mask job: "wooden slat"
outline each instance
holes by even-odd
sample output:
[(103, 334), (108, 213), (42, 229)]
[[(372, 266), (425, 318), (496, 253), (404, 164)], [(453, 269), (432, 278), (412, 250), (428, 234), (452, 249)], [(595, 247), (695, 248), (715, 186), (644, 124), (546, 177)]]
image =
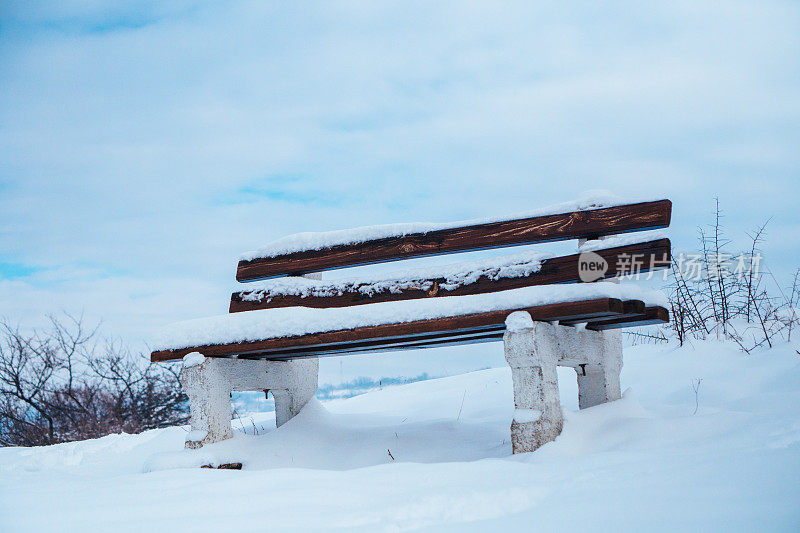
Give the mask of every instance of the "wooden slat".
[[(422, 281), (433, 287), (428, 290), (417, 288), (406, 288), (393, 292), (388, 291), (371, 293), (360, 292), (359, 288), (366, 284), (349, 286), (342, 293), (328, 296), (270, 295), (259, 301), (244, 300), (245, 291), (232, 293), (229, 311), (233, 313), (261, 309), (299, 306), (313, 308), (342, 307), (373, 303), (445, 296), (456, 296), (481, 294), (538, 285), (579, 282), (579, 260), (581, 253), (551, 258), (544, 261), (540, 270), (527, 276), (502, 278), (494, 280), (486, 276), (482, 276), (475, 281), (452, 290), (438, 289), (446, 282), (445, 278), (434, 278)], [(608, 278), (627, 273), (618, 260), (623, 257), (639, 257), (644, 259), (640, 272), (645, 272), (655, 268), (662, 268), (670, 265), (671, 257), (670, 239), (661, 239), (652, 241), (593, 251), (608, 262), (609, 268), (604, 277)]]
[(598, 330), (616, 329), (621, 328), (651, 325), (669, 323), (669, 312), (664, 307), (647, 307), (643, 315), (632, 318), (614, 318), (595, 322), (587, 324), (587, 329)]
[[(288, 360), (302, 357), (351, 354), (358, 353), (393, 351), (440, 347), (497, 341), (502, 339), (505, 328), (502, 323), (488, 326), (451, 331), (373, 339), (364, 339), (360, 338), (338, 343), (317, 344), (292, 348), (264, 349), (237, 355), (240, 359), (252, 359)], [(645, 308), (641, 302), (632, 302), (624, 302), (624, 307), (631, 309), (631, 304), (645, 310), (640, 314), (619, 314), (612, 320), (610, 315), (582, 319), (587, 323), (587, 329), (600, 330), (656, 324), (669, 322), (667, 310), (659, 307)], [(353, 330), (353, 335), (359, 335), (358, 331)], [(568, 325), (562, 320), (561, 324)]]
[[(373, 326), (288, 337), (274, 338), (248, 342), (214, 345), (195, 346), (176, 350), (165, 350), (151, 352), (151, 360), (155, 362), (177, 360), (190, 352), (197, 351), (207, 356), (223, 356), (264, 353), (281, 349), (293, 349), (342, 343), (385, 342), (386, 344), (404, 338), (412, 339), (421, 336), (446, 332), (469, 332), (477, 329), (503, 325), (508, 314), (519, 309), (502, 310), (433, 319)], [(575, 320), (586, 321), (596, 318), (624, 314), (624, 306), (621, 300), (609, 298), (543, 305), (522, 309), (530, 313), (534, 320), (547, 321)]]
[[(241, 358), (262, 358), (284, 360), (307, 356), (339, 355), (381, 351), (393, 351), (450, 346), (497, 341), (502, 339), (505, 329), (504, 325), (497, 325), (486, 328), (466, 331), (442, 332), (436, 334), (399, 339), (346, 343), (290, 349), (276, 350), (248, 356), (248, 354)], [(613, 316), (614, 320), (610, 320), (612, 316), (604, 316), (574, 321), (559, 321), (560, 324), (570, 326), (582, 322), (587, 324), (587, 329), (600, 330), (656, 324), (668, 322), (668, 314), (664, 308), (646, 308), (642, 301), (624, 301), (623, 305), (625, 312)]]
[(236, 277), (238, 281), (251, 281), (286, 275), (300, 275), (312, 272), (426, 256), (580, 238), (595, 238), (600, 236), (667, 227), (670, 222), (672, 204), (668, 199), (627, 205), (468, 226), (373, 240), (356, 244), (340, 245), (318, 250), (310, 250), (271, 257), (239, 262)]
[[(400, 350), (438, 347), (497, 341), (502, 339), (505, 328), (499, 329), (462, 336), (451, 336), (438, 339), (424, 340), (413, 342), (399, 343), (386, 347), (385, 350)], [(599, 321), (593, 319), (587, 321), (587, 329), (600, 330), (668, 323), (668, 313), (666, 309), (659, 307), (646, 308), (642, 314), (623, 315), (613, 320), (613, 326), (610, 320)], [(384, 348), (373, 348), (365, 351), (383, 351)], [(352, 352), (336, 352), (336, 354), (351, 353)], [(569, 325), (564, 323), (560, 324)]]
[(614, 316), (596, 317), (589, 320), (574, 319), (568, 320), (563, 320), (559, 322), (561, 325), (572, 326), (581, 323), (598, 323), (601, 321), (607, 321), (612, 319), (623, 320), (635, 317), (641, 317), (645, 312), (645, 303), (639, 300), (629, 300), (623, 302), (623, 312)]
[[(502, 340), (505, 328), (500, 328), (493, 330), (467, 335), (457, 335), (428, 340), (398, 342), (389, 345), (349, 350), (329, 350), (307, 355), (341, 355), (355, 353), (382, 351), (395, 351), (413, 349), (420, 349), (462, 345), (475, 343), (492, 342)], [(657, 308), (659, 311), (650, 311), (646, 314), (624, 316), (614, 320), (613, 325), (603, 321), (588, 320), (587, 329), (598, 331), (626, 327), (632, 327), (668, 323), (668, 314), (665, 308)], [(298, 353), (292, 357), (299, 357)]]
[(357, 353), (399, 351), (418, 348), (441, 347), (493, 341), (502, 339), (504, 328), (500, 326), (474, 332), (450, 332), (443, 335), (421, 338), (402, 338), (395, 340), (383, 340), (379, 342), (332, 345), (307, 347), (300, 350), (273, 351), (250, 355), (244, 355), (239, 358), (247, 358), (277, 360), (287, 360), (304, 357), (313, 356), (343, 355)]

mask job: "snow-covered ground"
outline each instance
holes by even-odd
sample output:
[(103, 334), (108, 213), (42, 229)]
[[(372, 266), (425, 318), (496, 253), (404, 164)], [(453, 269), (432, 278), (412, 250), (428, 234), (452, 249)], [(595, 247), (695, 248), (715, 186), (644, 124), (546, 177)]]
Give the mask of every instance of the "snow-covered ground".
[[(534, 453), (512, 457), (508, 430), (513, 413), (510, 373), (505, 367), (388, 388), (344, 400), (310, 404), (297, 418), (275, 431), (271, 413), (234, 422), (241, 429), (234, 439), (196, 452), (183, 451), (184, 427), (32, 449), (0, 448), (0, 531), (229, 531), (361, 529), (531, 530), (798, 531), (800, 522), (800, 355), (788, 345), (746, 356), (731, 346), (707, 342), (690, 347), (638, 346), (626, 349), (622, 400), (578, 412), (574, 371), (558, 369), (566, 421), (561, 437)], [(243, 461), (243, 471), (199, 469), (201, 463)], [(691, 385), (701, 379), (697, 398)]]

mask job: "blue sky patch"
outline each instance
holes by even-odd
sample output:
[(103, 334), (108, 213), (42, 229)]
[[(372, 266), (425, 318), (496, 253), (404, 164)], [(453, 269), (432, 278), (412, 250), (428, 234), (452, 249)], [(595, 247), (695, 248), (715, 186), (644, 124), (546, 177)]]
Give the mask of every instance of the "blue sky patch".
[(0, 279), (6, 279), (13, 280), (27, 277), (41, 270), (41, 268), (22, 263), (10, 262), (4, 262), (0, 261)]
[(292, 175), (274, 175), (260, 179), (238, 188), (232, 193), (220, 195), (216, 200), (214, 204), (230, 205), (268, 201), (305, 205), (330, 206), (338, 206), (342, 204), (341, 196), (333, 194), (329, 191), (308, 190), (307, 186), (311, 181), (300, 176)]

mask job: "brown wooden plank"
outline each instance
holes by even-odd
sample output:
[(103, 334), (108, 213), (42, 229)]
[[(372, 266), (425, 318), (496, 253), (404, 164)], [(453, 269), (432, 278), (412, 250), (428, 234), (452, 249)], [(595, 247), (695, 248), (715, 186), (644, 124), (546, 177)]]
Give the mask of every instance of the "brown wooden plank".
[(638, 317), (630, 318), (616, 318), (594, 322), (587, 325), (587, 329), (602, 331), (602, 330), (651, 325), (664, 324), (669, 322), (669, 313), (667, 309), (660, 307), (647, 307), (643, 315)]
[[(538, 285), (579, 282), (579, 262), (581, 254), (573, 254), (544, 260), (539, 271), (523, 277), (492, 279), (486, 276), (482, 276), (472, 283), (450, 290), (438, 289), (446, 282), (445, 278), (436, 278), (421, 280), (420, 287), (432, 287), (427, 290), (420, 288), (406, 288), (395, 292), (385, 291), (366, 294), (358, 289), (368, 284), (353, 285), (348, 287), (340, 294), (328, 296), (270, 295), (259, 301), (244, 300), (247, 291), (232, 293), (229, 312), (233, 313), (259, 309), (299, 306), (313, 308), (342, 307), (373, 303), (445, 296), (456, 296), (481, 294)], [(625, 272), (624, 263), (620, 264), (620, 259), (626, 256), (645, 258), (640, 272), (646, 272), (654, 268), (669, 267), (671, 259), (671, 248), (669, 238), (593, 251), (608, 262), (609, 268), (604, 278), (609, 278)]]
[[(342, 330), (288, 337), (275, 338), (249, 342), (189, 347), (176, 350), (160, 350), (151, 353), (151, 360), (155, 362), (176, 360), (193, 351), (198, 351), (207, 356), (223, 356), (262, 353), (283, 348), (295, 348), (316, 346), (340, 343), (353, 343), (385, 340), (389, 342), (402, 338), (411, 338), (444, 332), (471, 331), (496, 325), (503, 325), (508, 314), (519, 309), (503, 310), (432, 319), (365, 327), (348, 330)], [(578, 320), (587, 321), (593, 318), (624, 313), (624, 306), (621, 300), (609, 298), (543, 305), (522, 309), (528, 311), (534, 320), (548, 321), (565, 320)]]
[[(661, 307), (646, 308), (646, 313), (638, 314), (622, 315), (611, 322), (610, 320), (601, 321), (589, 320), (586, 329), (600, 330), (649, 325), (669, 322), (667, 310)], [(385, 350), (396, 350), (417, 349), (459, 345), (472, 343), (487, 342), (502, 340), (504, 328), (492, 331), (476, 333), (468, 336), (452, 336), (439, 339), (424, 340), (388, 346)], [(383, 351), (384, 348), (379, 347), (364, 351)], [(353, 353), (349, 352), (338, 352), (335, 354)], [(573, 325), (562, 322), (563, 325)], [(597, 327), (590, 327), (596, 323)]]
[[(504, 325), (494, 325), (489, 327), (402, 337), (360, 340), (322, 345), (313, 345), (296, 348), (287, 348), (259, 351), (238, 355), (243, 359), (289, 360), (298, 358), (315, 356), (343, 355), (361, 353), (395, 351), (451, 346), (497, 341), (502, 339), (505, 329)], [(609, 316), (582, 320), (587, 323), (587, 329), (600, 330), (665, 323), (669, 320), (667, 310), (662, 308), (648, 308), (641, 314), (619, 315), (611, 322)]]
[[(261, 358), (265, 356), (287, 358), (294, 356), (311, 355), (321, 355), (380, 350), (405, 349), (419, 345), (458, 344), (464, 344), (467, 340), (480, 337), (484, 339), (495, 340), (502, 337), (505, 327), (504, 323), (472, 328), (467, 330), (441, 331), (420, 334), (409, 338), (404, 337), (393, 339), (380, 338), (376, 339), (357, 339), (344, 342), (321, 345), (314, 345), (313, 354), (309, 354), (309, 346), (276, 349), (261, 353), (256, 358)], [(577, 320), (560, 320), (559, 324), (571, 326), (580, 323), (590, 324), (603, 323), (611, 319), (619, 319), (642, 320), (645, 313), (645, 303), (639, 300), (622, 301), (622, 313), (616, 310), (603, 314), (585, 314)]]
[[(441, 338), (426, 340), (399, 342), (391, 344), (356, 349), (328, 350), (303, 355), (299, 353), (281, 359), (288, 359), (306, 356), (343, 355), (347, 354), (383, 351), (396, 351), (412, 349), (421, 349), (452, 346), (458, 346), (468, 344), (499, 341), (503, 339), (504, 328), (466, 335), (453, 335)], [(588, 321), (587, 328), (599, 331), (609, 329), (650, 325), (668, 322), (661, 314), (654, 318), (652, 315), (647, 316), (643, 315), (629, 315), (616, 320), (611, 326), (598, 321), (598, 327), (592, 328), (593, 321)], [(662, 311), (667, 312), (662, 307)]]
[[(478, 331), (471, 331), (465, 334), (460, 332), (454, 334), (449, 332), (444, 334), (411, 341), (400, 341), (385, 348), (389, 350), (396, 349), (406, 349), (420, 347), (432, 347), (446, 345), (459, 345), (471, 342), (487, 342), (502, 339), (505, 328), (504, 324)], [(653, 318), (646, 315), (646, 307), (643, 301), (637, 300), (623, 301), (623, 310), (621, 314), (615, 313), (611, 315), (583, 318), (579, 320), (558, 320), (559, 325), (572, 326), (579, 323), (587, 323), (587, 328), (593, 324), (597, 324), (604, 329), (611, 329), (604, 326), (613, 320), (613, 324), (629, 324), (638, 325), (642, 322)], [(351, 353), (349, 349), (346, 353)]]
[(389, 340), (385, 339), (378, 342), (351, 345), (347, 344), (306, 347), (300, 350), (273, 351), (241, 356), (240, 358), (279, 360), (287, 360), (304, 357), (313, 356), (343, 355), (357, 353), (397, 351), (420, 348), (451, 346), (494, 341), (502, 339), (504, 327), (495, 327), (490, 329), (473, 332), (450, 332), (441, 336), (420, 339), (414, 338), (403, 338), (395, 340)]
[(591, 324), (614, 319), (624, 320), (633, 317), (640, 317), (645, 314), (646, 307), (643, 301), (637, 300), (629, 300), (623, 302), (623, 313), (610, 317), (597, 317), (587, 320), (563, 320), (558, 323), (562, 325), (571, 326), (581, 323)]
[[(446, 332), (409, 338), (387, 339), (376, 340), (277, 350), (242, 356), (242, 358), (249, 358), (279, 360), (289, 360), (295, 358), (310, 356), (342, 355), (357, 353), (392, 351), (450, 346), (497, 341), (502, 339), (505, 329), (504, 325), (497, 325), (486, 328), (464, 331)], [(614, 315), (611, 322), (611, 316), (604, 316), (580, 320), (587, 325), (587, 329), (603, 330), (616, 328), (640, 326), (668, 322), (668, 314), (664, 308), (646, 308), (642, 301), (627, 301), (622, 303), (626, 313)], [(570, 326), (575, 325), (578, 321), (561, 321), (560, 324)]]
[(311, 250), (239, 262), (236, 277), (238, 281), (251, 281), (286, 275), (300, 275), (312, 272), (426, 256), (580, 238), (595, 238), (600, 236), (669, 227), (672, 204), (668, 199), (627, 205), (482, 224), (379, 239), (356, 244), (340, 245), (318, 250)]
[[(425, 340), (433, 340), (475, 335), (495, 331), (503, 328), (502, 324), (479, 327), (447, 331), (424, 333), (402, 336), (371, 338), (356, 338), (330, 343), (296, 347), (281, 348), (265, 350), (257, 353), (255, 357), (259, 358), (265, 355), (288, 357), (307, 353), (309, 349), (313, 349), (315, 354), (320, 353), (337, 353), (355, 351), (362, 349), (372, 349), (377, 346), (386, 346), (406, 344), (412, 342), (419, 342)], [(612, 318), (617, 315), (605, 315), (604, 319)], [(242, 355), (246, 359), (249, 355)]]

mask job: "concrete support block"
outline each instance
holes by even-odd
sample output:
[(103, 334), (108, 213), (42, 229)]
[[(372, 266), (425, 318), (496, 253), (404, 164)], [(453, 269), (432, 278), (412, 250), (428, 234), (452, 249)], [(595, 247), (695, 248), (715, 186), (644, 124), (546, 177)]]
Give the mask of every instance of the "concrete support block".
[(180, 377), (183, 390), (189, 397), (191, 430), (186, 439), (186, 448), (200, 448), (204, 444), (224, 440), (232, 437), (231, 419), (230, 384), (225, 374), (213, 359), (206, 359), (203, 363), (182, 369)]
[(621, 334), (617, 331), (605, 331), (603, 332), (587, 332), (594, 334), (592, 339), (588, 340), (602, 355), (594, 361), (585, 363), (575, 367), (579, 392), (579, 408), (583, 409), (604, 403), (621, 399), (621, 392), (620, 375), (623, 363)]
[(306, 358), (284, 361), (243, 360), (228, 358), (204, 358), (198, 353), (187, 355), (181, 374), (182, 388), (189, 398), (191, 415), (190, 421), (192, 430), (187, 437), (186, 448), (194, 449), (232, 437), (230, 393), (234, 391), (272, 391), (276, 406), (276, 425), (280, 426), (297, 414), (316, 392), (318, 376), (318, 358)]
[(579, 393), (579, 407), (583, 409), (621, 398), (620, 375), (622, 364), (622, 342), (621, 333), (617, 331), (605, 331), (601, 332), (540, 322), (533, 322), (529, 314), (524, 312), (515, 312), (508, 316), (504, 338), (505, 357), (511, 369), (514, 389), (515, 413), (511, 428), (513, 452), (519, 453), (532, 451), (553, 440), (560, 434), (563, 424), (556, 370), (557, 365), (574, 367), (577, 373)]
[(560, 405), (556, 368), (558, 360), (558, 351), (553, 344), (556, 340), (552, 325), (539, 322), (534, 323), (527, 312), (516, 312), (511, 314), (506, 322), (507, 327), (504, 337), (504, 348), (506, 360), (511, 368), (514, 391), (515, 415), (511, 425), (512, 453), (530, 452), (553, 440), (560, 434), (563, 424), (563, 417)]

